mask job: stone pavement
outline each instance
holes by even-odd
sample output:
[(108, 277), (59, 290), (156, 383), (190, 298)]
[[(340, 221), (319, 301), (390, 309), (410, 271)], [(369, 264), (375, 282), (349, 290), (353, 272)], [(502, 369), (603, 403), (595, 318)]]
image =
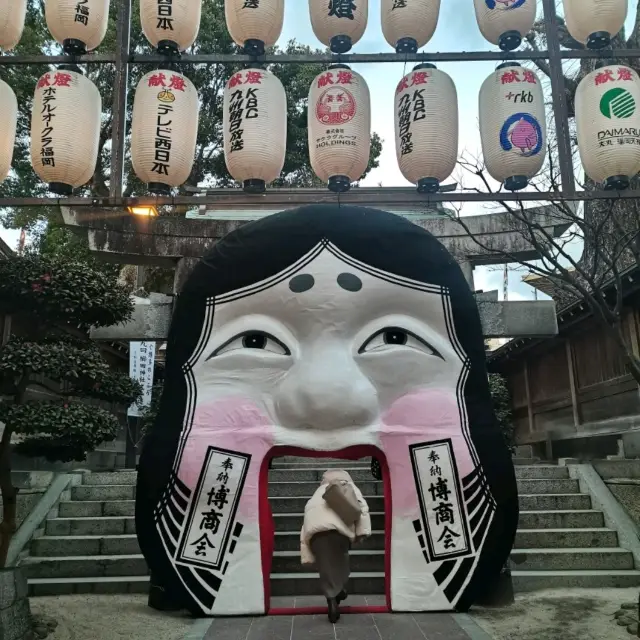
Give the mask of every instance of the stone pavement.
[[(202, 622), (197, 631), (187, 636), (187, 640), (376, 640), (492, 640), (491, 636), (486, 633), (467, 615), (444, 614), (388, 614), (343, 614), (335, 626), (329, 623), (326, 615), (276, 616), (237, 618), (220, 618)], [(316, 606), (323, 604), (320, 598), (273, 598), (272, 607)], [(384, 598), (373, 596), (351, 596), (343, 606), (380, 605)]]

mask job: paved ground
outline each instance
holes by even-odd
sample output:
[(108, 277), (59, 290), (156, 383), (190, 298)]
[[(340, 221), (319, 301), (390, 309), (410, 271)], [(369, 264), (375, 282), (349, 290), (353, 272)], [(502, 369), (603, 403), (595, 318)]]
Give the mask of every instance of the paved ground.
[[(454, 616), (446, 614), (422, 614), (416, 615), (394, 614), (344, 614), (336, 625), (329, 624), (328, 617), (324, 614), (312, 616), (275, 616), (256, 618), (214, 619), (204, 636), (205, 640), (310, 640), (405, 640), (493, 640), (467, 616)], [(291, 607), (322, 606), (323, 598), (273, 598), (273, 607)], [(384, 597), (351, 596), (344, 604), (354, 606), (384, 604)]]

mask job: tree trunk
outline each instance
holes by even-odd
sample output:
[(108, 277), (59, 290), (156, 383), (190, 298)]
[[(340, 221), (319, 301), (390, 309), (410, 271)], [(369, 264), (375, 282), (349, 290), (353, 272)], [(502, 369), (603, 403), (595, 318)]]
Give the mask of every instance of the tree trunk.
[[(4, 431), (0, 443), (0, 493), (3, 505), (3, 516), (0, 525), (0, 569), (6, 567), (9, 545), (17, 527), (17, 497), (18, 491), (13, 485), (11, 475), (11, 442), (12, 430), (9, 425), (5, 425)], [(15, 404), (23, 403), (28, 384), (28, 377), (26, 373), (19, 382), (15, 399)]]

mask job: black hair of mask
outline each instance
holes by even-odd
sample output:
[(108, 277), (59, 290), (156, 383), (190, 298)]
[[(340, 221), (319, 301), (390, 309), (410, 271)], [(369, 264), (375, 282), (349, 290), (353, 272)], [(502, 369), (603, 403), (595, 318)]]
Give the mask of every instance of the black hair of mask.
[[(156, 422), (143, 443), (138, 473), (135, 516), (138, 541), (151, 571), (151, 605), (167, 609), (184, 607), (197, 616), (258, 615), (268, 613), (272, 581), (281, 596), (288, 587), (284, 579), (270, 579), (289, 566), (274, 556), (273, 510), (279, 501), (269, 502), (269, 467), (274, 456), (335, 457), (350, 459), (375, 457), (380, 465), (385, 496), (375, 497), (369, 511), (385, 510), (385, 545), (374, 589), (385, 592), (390, 611), (445, 611), (464, 611), (496, 587), (513, 545), (518, 519), (518, 496), (512, 460), (495, 419), (488, 385), (483, 335), (475, 298), (455, 260), (435, 236), (401, 216), (370, 208), (319, 204), (284, 211), (243, 225), (213, 246), (195, 266), (176, 299), (167, 345), (164, 389)], [(324, 375), (308, 358), (327, 358), (330, 350), (338, 348), (333, 375)], [(350, 415), (350, 424), (333, 423), (321, 414), (322, 408)], [(326, 313), (332, 318), (310, 330), (308, 324)], [(271, 494), (289, 495), (282, 485), (272, 485)], [(302, 518), (291, 525), (291, 535), (299, 536)], [(385, 392), (392, 377), (403, 388)], [(385, 304), (367, 305), (383, 291)], [(342, 367), (350, 368), (346, 384), (341, 383)], [(302, 513), (310, 489), (294, 512)], [(349, 403), (369, 403), (362, 412)], [(358, 572), (358, 557), (352, 558), (352, 571)], [(394, 318), (385, 333), (384, 317)], [(369, 345), (361, 351), (356, 339)], [(318, 458), (318, 471), (327, 466)], [(429, 344), (442, 355), (435, 358)]]

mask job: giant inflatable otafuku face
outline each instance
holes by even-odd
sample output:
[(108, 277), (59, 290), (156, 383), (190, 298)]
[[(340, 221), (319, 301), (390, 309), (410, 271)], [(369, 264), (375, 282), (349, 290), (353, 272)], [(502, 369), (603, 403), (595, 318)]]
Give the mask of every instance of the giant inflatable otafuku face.
[(267, 496), (268, 461), (274, 454), (325, 455), (355, 458), (374, 454), (383, 464), (386, 509), (386, 579), (388, 604), (393, 611), (465, 610), (491, 586), (506, 561), (514, 539), (518, 516), (517, 493), (513, 466), (493, 415), (485, 367), (483, 338), (475, 300), (457, 264), (434, 236), (403, 218), (382, 211), (348, 206), (318, 205), (283, 212), (244, 226), (224, 238), (197, 264), (177, 300), (168, 341), (165, 384), (157, 421), (144, 446), (139, 469), (136, 514), (138, 537), (156, 583), (198, 615), (257, 615), (267, 611), (274, 525)]

